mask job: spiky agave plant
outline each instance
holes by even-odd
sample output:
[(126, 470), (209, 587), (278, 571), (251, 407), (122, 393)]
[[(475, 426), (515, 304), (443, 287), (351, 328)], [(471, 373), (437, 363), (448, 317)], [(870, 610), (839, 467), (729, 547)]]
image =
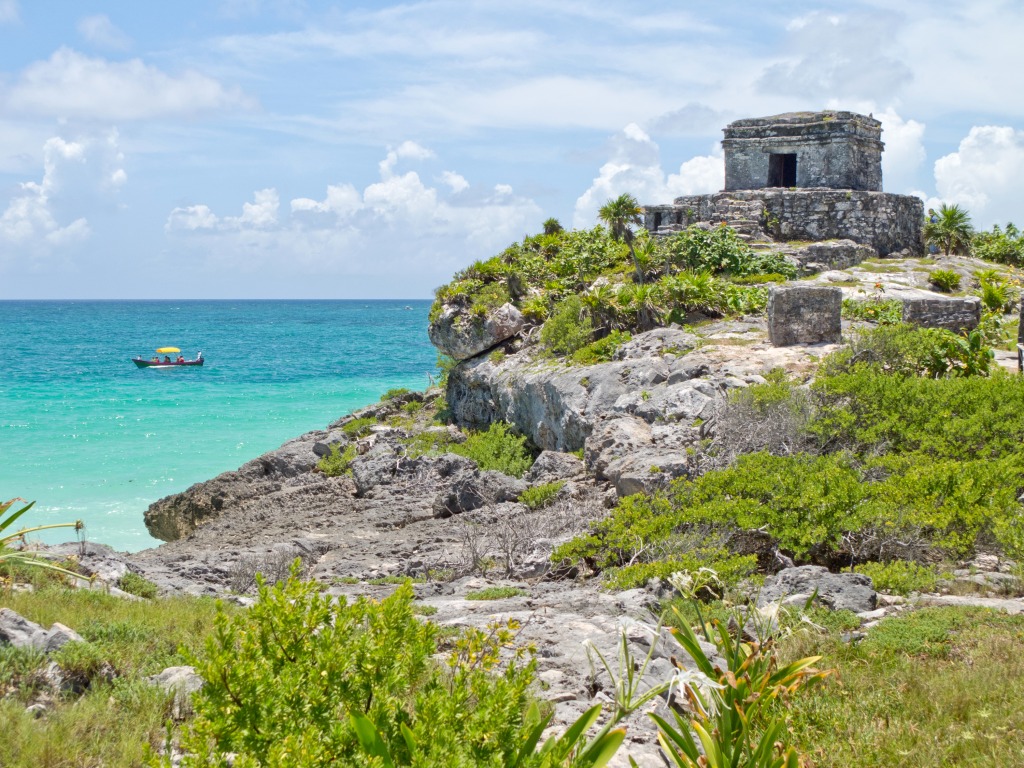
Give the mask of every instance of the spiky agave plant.
[[(45, 525), (40, 525), (9, 532), (14, 523), (32, 508), (35, 502), (27, 502), (23, 499), (16, 498), (0, 503), (0, 566), (27, 566), (57, 572), (75, 579), (89, 580), (76, 573), (21, 550), (12, 549), (11, 545), (20, 539), (23, 544), (27, 535), (46, 530), (62, 528), (73, 528), (77, 533), (85, 527), (82, 521)], [(22, 502), (26, 505), (8, 514), (16, 502)]]

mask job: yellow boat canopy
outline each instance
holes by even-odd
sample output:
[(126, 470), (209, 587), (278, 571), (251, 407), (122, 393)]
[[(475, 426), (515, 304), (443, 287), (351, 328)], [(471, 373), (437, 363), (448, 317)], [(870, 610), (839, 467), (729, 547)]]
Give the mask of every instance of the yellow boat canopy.
[(180, 349), (176, 347), (163, 347), (156, 349), (156, 354), (161, 354), (180, 353)]

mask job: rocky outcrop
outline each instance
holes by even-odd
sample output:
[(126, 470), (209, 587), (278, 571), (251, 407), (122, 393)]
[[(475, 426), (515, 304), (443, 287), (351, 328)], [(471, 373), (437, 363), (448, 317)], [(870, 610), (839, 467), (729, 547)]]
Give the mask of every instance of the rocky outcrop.
[(795, 599), (798, 595), (805, 601), (813, 598), (832, 610), (849, 610), (855, 613), (873, 611), (877, 606), (877, 596), (870, 577), (857, 573), (832, 573), (822, 566), (802, 566), (785, 569), (767, 579), (758, 599), (759, 606), (786, 599)]
[(439, 316), (429, 324), (428, 333), (431, 342), (443, 353), (457, 360), (465, 360), (489, 350), (518, 334), (524, 326), (524, 318), (517, 308), (507, 303), (481, 317), (472, 314), (465, 308), (445, 304)]

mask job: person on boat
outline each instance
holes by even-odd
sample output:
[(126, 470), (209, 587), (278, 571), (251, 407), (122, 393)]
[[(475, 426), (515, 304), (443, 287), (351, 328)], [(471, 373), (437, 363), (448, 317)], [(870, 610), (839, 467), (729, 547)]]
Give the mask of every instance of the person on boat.
[(157, 356), (153, 356), (151, 360), (151, 362), (157, 363), (158, 361), (159, 363), (159, 357)]
[(169, 355), (165, 355), (163, 362), (166, 363), (171, 363), (171, 359), (170, 359)]
[(176, 362), (181, 363), (185, 362), (185, 360), (183, 356), (179, 354), (179, 355)]
[(197, 355), (197, 356), (196, 360), (199, 361), (203, 360), (203, 354), (200, 350)]

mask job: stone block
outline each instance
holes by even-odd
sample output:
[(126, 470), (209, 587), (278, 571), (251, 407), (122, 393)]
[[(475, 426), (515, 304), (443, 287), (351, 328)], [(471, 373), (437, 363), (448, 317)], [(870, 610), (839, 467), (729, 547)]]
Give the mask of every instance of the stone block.
[(837, 343), (841, 340), (841, 315), (842, 291), (837, 287), (793, 286), (789, 287), (774, 287), (770, 289), (768, 303), (768, 327), (770, 340), (774, 346), (788, 346), (796, 344)]
[(903, 321), (923, 327), (936, 328), (944, 328), (955, 332), (974, 330), (981, 320), (981, 302), (979, 297), (971, 297), (908, 297), (903, 300)]

